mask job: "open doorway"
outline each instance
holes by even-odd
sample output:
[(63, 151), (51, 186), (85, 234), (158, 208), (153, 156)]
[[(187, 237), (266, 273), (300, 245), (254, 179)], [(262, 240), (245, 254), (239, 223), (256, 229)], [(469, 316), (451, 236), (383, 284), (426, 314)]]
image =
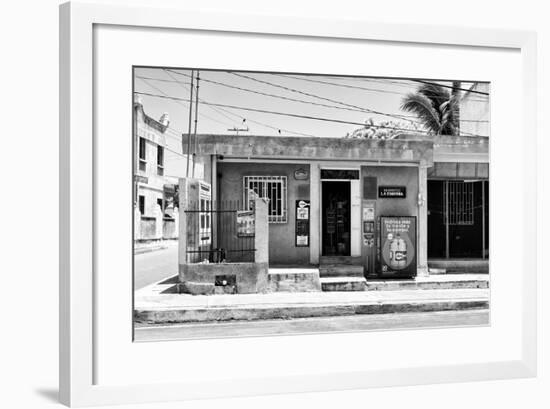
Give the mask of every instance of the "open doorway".
[(350, 185), (349, 181), (322, 181), (322, 233), (323, 256), (350, 256)]

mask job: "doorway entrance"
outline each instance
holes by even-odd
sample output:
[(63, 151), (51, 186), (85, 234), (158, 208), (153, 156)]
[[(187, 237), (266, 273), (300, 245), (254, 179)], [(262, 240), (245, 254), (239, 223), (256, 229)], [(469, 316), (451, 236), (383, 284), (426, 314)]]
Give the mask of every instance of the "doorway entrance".
[(325, 256), (350, 256), (350, 181), (322, 181), (322, 254)]

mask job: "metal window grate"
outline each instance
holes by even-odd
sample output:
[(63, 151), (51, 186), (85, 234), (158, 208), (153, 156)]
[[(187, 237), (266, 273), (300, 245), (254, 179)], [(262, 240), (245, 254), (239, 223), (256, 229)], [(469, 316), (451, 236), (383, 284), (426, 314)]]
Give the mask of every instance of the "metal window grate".
[(446, 215), (449, 225), (474, 225), (474, 184), (462, 181), (448, 181), (444, 186), (444, 203), (446, 203)]
[(259, 197), (269, 199), (269, 210), (268, 219), (270, 223), (287, 223), (287, 176), (245, 176), (243, 179), (243, 193), (244, 203), (248, 203), (248, 207), (251, 208), (251, 204), (255, 194)]

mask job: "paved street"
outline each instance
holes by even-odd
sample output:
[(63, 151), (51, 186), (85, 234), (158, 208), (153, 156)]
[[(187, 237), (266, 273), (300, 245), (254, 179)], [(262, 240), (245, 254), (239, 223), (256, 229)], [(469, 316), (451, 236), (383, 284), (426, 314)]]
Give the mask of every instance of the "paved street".
[(419, 313), (409, 313), (347, 316), (280, 320), (220, 322), (193, 324), (182, 324), (167, 326), (136, 327), (135, 336), (135, 341), (151, 341), (181, 339), (230, 337), (308, 333), (337, 332), (396, 329), (402, 329), (457, 326), (489, 325), (489, 310), (448, 311)]
[(134, 289), (137, 290), (151, 284), (174, 275), (178, 273), (178, 247), (173, 243), (169, 243), (168, 248), (135, 255), (134, 264), (135, 269), (134, 280)]

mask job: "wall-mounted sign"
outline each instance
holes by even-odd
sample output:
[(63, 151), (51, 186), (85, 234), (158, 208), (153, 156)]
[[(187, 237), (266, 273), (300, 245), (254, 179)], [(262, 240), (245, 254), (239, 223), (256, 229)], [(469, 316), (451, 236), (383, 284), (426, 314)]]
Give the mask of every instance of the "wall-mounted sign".
[(254, 236), (255, 232), (255, 227), (254, 210), (238, 210), (236, 214), (237, 221), (237, 237), (250, 237)]
[(373, 221), (375, 217), (375, 211), (374, 206), (370, 205), (372, 206), (364, 206), (363, 209), (363, 221)]
[(412, 216), (400, 216), (398, 217), (380, 217), (380, 227), (381, 257), (380, 261), (381, 267), (381, 275), (395, 277), (415, 277), (417, 272), (416, 259), (416, 217)]
[(406, 198), (406, 187), (404, 186), (379, 186), (378, 189), (378, 197), (381, 198)]
[(294, 178), (297, 180), (307, 180), (309, 176), (308, 172), (306, 169), (300, 168), (294, 172)]
[(309, 247), (310, 217), (310, 200), (296, 200), (296, 209), (295, 232), (295, 247)]

